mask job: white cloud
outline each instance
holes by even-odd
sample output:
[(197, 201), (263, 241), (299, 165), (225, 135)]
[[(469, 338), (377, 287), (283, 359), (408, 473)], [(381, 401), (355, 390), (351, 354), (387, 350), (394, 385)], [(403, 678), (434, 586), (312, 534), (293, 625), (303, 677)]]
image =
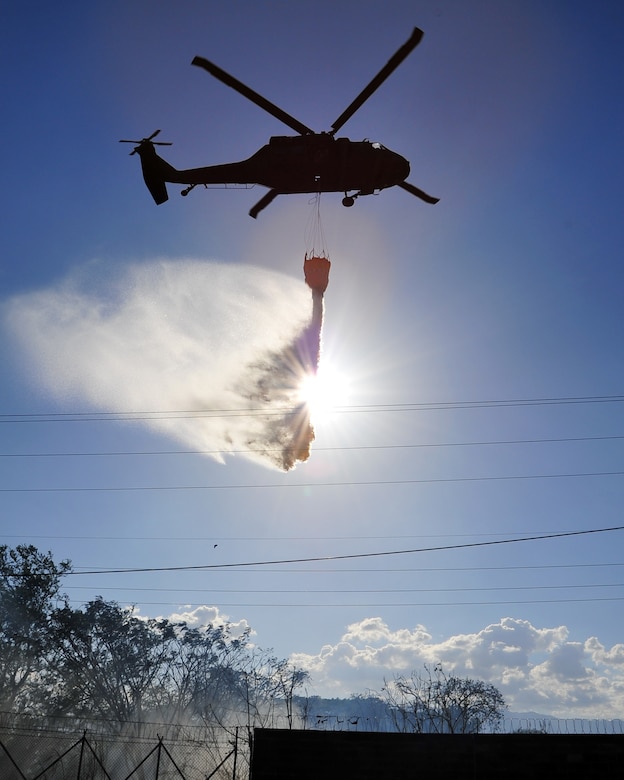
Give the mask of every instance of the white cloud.
[(248, 623), (244, 618), (235, 622), (230, 621), (228, 615), (221, 613), (218, 607), (212, 606), (202, 605), (194, 608), (181, 606), (179, 612), (174, 612), (167, 616), (167, 619), (174, 623), (183, 622), (187, 624), (192, 628), (200, 628), (204, 626), (211, 625), (215, 627), (229, 626), (232, 638), (236, 640), (251, 630)]
[(590, 653), (593, 661), (598, 664), (604, 664), (624, 667), (624, 644), (619, 643), (615, 645), (610, 649), (606, 649), (599, 641), (596, 637), (590, 637), (585, 643), (585, 647), (588, 653)]
[(536, 628), (528, 621), (507, 617), (474, 633), (457, 635), (435, 642), (424, 626), (393, 630), (381, 618), (372, 617), (350, 625), (335, 644), (325, 644), (317, 654), (294, 653), (290, 660), (311, 672), (311, 690), (320, 695), (343, 696), (382, 688), (384, 680), (398, 674), (423, 671), (423, 665), (441, 662), (446, 672), (488, 681), (499, 688), (511, 710), (519, 712), (532, 710), (562, 718), (619, 718), (624, 710), (623, 645), (607, 650), (594, 637), (584, 643), (571, 641), (566, 626)]

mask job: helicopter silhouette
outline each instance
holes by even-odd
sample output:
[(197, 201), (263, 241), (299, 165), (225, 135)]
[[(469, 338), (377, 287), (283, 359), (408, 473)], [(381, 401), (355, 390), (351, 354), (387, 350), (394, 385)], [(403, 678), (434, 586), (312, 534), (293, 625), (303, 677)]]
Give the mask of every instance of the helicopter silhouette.
[(298, 136), (275, 136), (270, 138), (269, 143), (247, 159), (237, 162), (183, 170), (176, 169), (157, 154), (155, 146), (168, 146), (172, 143), (154, 140), (160, 130), (138, 141), (123, 139), (119, 142), (137, 144), (130, 154), (139, 154), (144, 180), (156, 204), (161, 204), (168, 200), (166, 182), (187, 185), (180, 193), (185, 196), (198, 185), (220, 184), (261, 185), (270, 189), (248, 212), (253, 219), (280, 194), (339, 192), (344, 193), (342, 204), (348, 207), (353, 206), (355, 199), (396, 185), (431, 205), (439, 200), (406, 181), (411, 168), (407, 159), (376, 142), (351, 140), (334, 136), (421, 41), (424, 32), (415, 27), (409, 40), (399, 48), (387, 63), (334, 122), (330, 131), (317, 133), (295, 118), (211, 62), (199, 56), (194, 57), (192, 64), (203, 69), (297, 132)]

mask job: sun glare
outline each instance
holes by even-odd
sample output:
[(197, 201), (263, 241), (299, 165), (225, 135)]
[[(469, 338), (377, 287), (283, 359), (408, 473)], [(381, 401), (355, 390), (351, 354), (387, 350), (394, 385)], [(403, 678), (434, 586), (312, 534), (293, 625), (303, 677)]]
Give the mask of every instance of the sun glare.
[(338, 409), (349, 404), (349, 387), (347, 379), (343, 374), (321, 360), (321, 364), (316, 374), (312, 373), (305, 376), (301, 382), (300, 391), (301, 399), (309, 408), (312, 421), (317, 423), (325, 420), (329, 417)]

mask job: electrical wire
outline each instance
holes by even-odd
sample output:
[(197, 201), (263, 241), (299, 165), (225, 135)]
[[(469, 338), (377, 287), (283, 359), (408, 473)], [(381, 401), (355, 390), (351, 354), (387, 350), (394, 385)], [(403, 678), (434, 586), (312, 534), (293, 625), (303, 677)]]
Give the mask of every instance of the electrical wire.
[(267, 566), (287, 564), (293, 564), (373, 558), (430, 552), (456, 550), (517, 543), (593, 535), (624, 530), (624, 525), (604, 528), (562, 532), (506, 539), (409, 549), (312, 557), (231, 563), (219, 563), (185, 566), (153, 567), (138, 567), (73, 571), (67, 573), (66, 576), (135, 573), (183, 571), (214, 570), (233, 568), (245, 568), (255, 566)]
[[(560, 604), (619, 602), (624, 601), (624, 597), (600, 597), (580, 598), (544, 599), (534, 599), (470, 601), (453, 601), (449, 602), (441, 601), (381, 602), (352, 602), (344, 603), (316, 602), (312, 603), (298, 602), (277, 603), (273, 602), (218, 602), (218, 608), (241, 608), (245, 609), (256, 608), (290, 608), (294, 609), (315, 608), (327, 609), (332, 608), (360, 608), (364, 609), (377, 608), (417, 608), (432, 607), (436, 608), (447, 607), (504, 606), (535, 604)], [(205, 602), (189, 603), (185, 600), (182, 606), (180, 602), (142, 601), (140, 605), (149, 606), (174, 607), (178, 609), (191, 609), (206, 606)], [(137, 606), (136, 602), (132, 602), (131, 606)], [(71, 603), (82, 603), (75, 601)]]
[[(122, 542), (135, 541), (147, 542), (174, 541), (185, 543), (190, 542), (233, 542), (237, 543), (244, 542), (302, 542), (353, 541), (353, 536), (344, 535), (320, 536), (207, 536), (130, 536), (84, 535), (28, 534), (31, 539), (76, 540), (102, 542), (100, 541), (118, 541)], [(537, 531), (525, 529), (521, 531), (509, 530), (505, 532), (471, 533), (460, 534), (456, 533), (416, 534), (361, 535), (357, 536), (358, 541), (377, 541), (382, 540), (387, 542), (391, 540), (456, 538), (495, 537), (509, 537), (509, 535), (528, 535), (554, 533), (560, 532), (544, 529)], [(8, 539), (15, 538), (22, 539), (24, 534), (2, 534), (2, 538)], [(575, 564), (581, 566), (596, 564)]]
[[(326, 452), (392, 450), (418, 449), (490, 446), (503, 446), (550, 443), (573, 443), (624, 440), (624, 435), (570, 437), (499, 440), (486, 440), (462, 442), (418, 443), (382, 445), (367, 445), (347, 446), (315, 447), (315, 452)], [(0, 458), (46, 458), (69, 457), (126, 456), (146, 456), (197, 455), (201, 456), (210, 455), (222, 455), (222, 450), (160, 450), (158, 451), (113, 451), (91, 452), (60, 452), (0, 453)], [(249, 449), (227, 451), (229, 455), (242, 455), (257, 452), (283, 452), (283, 448), (265, 449)]]
[[(547, 590), (593, 589), (600, 588), (624, 588), (624, 583), (590, 583), (589, 584), (535, 585), (486, 587), (410, 588), (355, 588), (351, 589), (323, 588), (308, 588), (300, 589), (290, 588), (270, 589), (248, 588), (237, 589), (227, 588), (208, 588), (198, 589), (180, 588), (176, 589), (168, 588), (123, 588), (132, 592), (192, 593), (233, 594), (251, 593), (256, 594), (387, 594), (414, 593), (427, 593), (431, 594), (465, 592), (485, 592)], [(86, 586), (70, 586), (68, 590), (86, 589)], [(120, 588), (109, 587), (100, 589), (118, 591)]]
[[(231, 490), (351, 486), (359, 487), (520, 480), (623, 476), (624, 471), (599, 471), (593, 472), (468, 477), (309, 483), (206, 485), (177, 485), (105, 487), (0, 488), (1, 493), (112, 492), (128, 491)], [(283, 566), (360, 559), (365, 559), (446, 550), (454, 550), (611, 532), (624, 530), (624, 525), (615, 527), (535, 535), (516, 538), (367, 553), (279, 560), (267, 560), (193, 566), (82, 570), (71, 572), (66, 576), (177, 571), (239, 570), (243, 567), (248, 571), (292, 571)], [(294, 410), (285, 408), (268, 411), (261, 409), (169, 410), (153, 411), (0, 415), (0, 423), (93, 422), (227, 417), (284, 415)], [(399, 404), (359, 405), (335, 407), (334, 412), (347, 413), (400, 413), (429, 411), (562, 405), (620, 403), (624, 396), (605, 396), (565, 397)], [(460, 442), (407, 444), (317, 448), (317, 451), (346, 451), (513, 445), (621, 440), (623, 435)], [(406, 607), (565, 603), (621, 601), (619, 597), (507, 601), (377, 604), (220, 604), (221, 607)], [(153, 452), (27, 453), (18, 454), (0, 453), (0, 457), (9, 458), (81, 457), (143, 455), (217, 454), (211, 451), (174, 450)], [(621, 584), (590, 585), (536, 586), (489, 588), (461, 588), (462, 591), (494, 590), (498, 591), (614, 587)], [(422, 592), (417, 590), (359, 590), (358, 593), (405, 593)], [(332, 571), (414, 571), (414, 569), (333, 569)], [(355, 592), (344, 590), (306, 590), (309, 594), (322, 593), (332, 594)], [(269, 591), (254, 589), (254, 593), (303, 593), (294, 589)], [(624, 564), (573, 564), (568, 566), (619, 566)], [(428, 589), (424, 592), (443, 593), (461, 589)], [(489, 570), (537, 567), (489, 567)], [(233, 593), (246, 591), (218, 590), (213, 593)], [(312, 569), (294, 569), (299, 573), (316, 571)], [(238, 450), (235, 454), (244, 454), (254, 450)], [(479, 567), (476, 571), (486, 571), (488, 567)], [(471, 570), (452, 568), (454, 572)], [(281, 568), (270, 570), (270, 565)], [(147, 604), (164, 602), (142, 602)]]
[[(245, 569), (247, 573), (278, 574), (311, 574), (320, 573), (324, 575), (340, 573), (356, 574), (361, 573), (371, 574), (436, 573), (494, 572), (498, 571), (508, 573), (512, 571), (525, 571), (563, 569), (619, 567), (624, 566), (624, 562), (600, 562), (602, 563), (522, 565), (502, 566), (456, 567), (441, 567), (373, 568), (369, 567), (361, 568), (352, 567), (346, 568), (305, 568), (291, 569), (280, 567), (280, 569), (250, 568)], [(132, 590), (161, 590), (157, 588), (132, 588)], [(87, 586), (70, 586), (74, 589), (83, 589)], [(238, 571), (230, 570), (232, 574), (238, 575)], [(83, 569), (96, 569), (92, 565)], [(173, 590), (169, 588), (163, 590)], [(227, 572), (218, 572), (222, 574)]]
[(597, 477), (624, 476), (624, 471), (599, 471), (595, 472), (573, 472), (554, 474), (505, 475), (493, 476), (462, 477), (351, 481), (321, 482), (298, 482), (209, 485), (150, 485), (106, 487), (74, 487), (0, 488), (0, 493), (61, 493), (130, 492), (157, 491), (161, 492), (174, 491), (206, 491), (288, 489), (303, 488), (396, 486), (408, 485), (466, 483), (500, 481), (521, 481), (525, 480), (582, 478)]
[[(261, 408), (237, 409), (210, 409), (97, 412), (0, 414), (0, 423), (77, 422), (123, 421), (213, 417), (268, 416), (289, 414), (297, 414), (298, 410), (292, 407), (273, 408), (269, 411)], [(336, 413), (407, 412), (412, 411), (447, 410), (501, 407), (611, 403), (619, 403), (624, 401), (624, 395), (536, 398), (469, 401), (400, 403), (394, 404), (346, 405), (334, 407), (332, 411)]]

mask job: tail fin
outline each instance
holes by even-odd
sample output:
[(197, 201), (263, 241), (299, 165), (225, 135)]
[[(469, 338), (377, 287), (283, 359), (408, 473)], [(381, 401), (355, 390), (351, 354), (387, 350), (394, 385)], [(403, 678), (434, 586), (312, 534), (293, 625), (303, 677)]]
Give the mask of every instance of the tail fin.
[(168, 200), (168, 195), (166, 185), (166, 180), (171, 180), (172, 175), (175, 179), (176, 169), (157, 155), (153, 144), (149, 141), (143, 141), (138, 145), (134, 151), (140, 155), (143, 177), (146, 185), (156, 204), (160, 205)]

